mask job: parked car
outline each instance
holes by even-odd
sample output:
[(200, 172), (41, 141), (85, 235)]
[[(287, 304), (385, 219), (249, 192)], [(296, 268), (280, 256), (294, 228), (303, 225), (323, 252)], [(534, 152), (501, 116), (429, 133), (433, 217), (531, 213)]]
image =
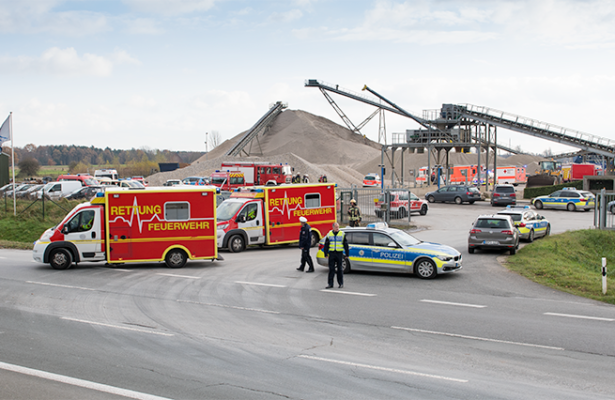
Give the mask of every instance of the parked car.
[(37, 192), (37, 197), (42, 199), (43, 192), (47, 198), (54, 199), (58, 199), (64, 197), (82, 187), (81, 182), (77, 181), (62, 181), (58, 182), (51, 182), (45, 185), (41, 190)]
[(511, 217), (520, 234), (520, 239), (526, 240), (531, 243), (535, 239), (533, 238), (548, 236), (550, 233), (550, 222), (544, 217), (531, 210), (529, 206), (520, 206), (514, 207), (508, 205), (506, 209), (497, 213), (499, 215), (507, 215)]
[(65, 198), (69, 200), (90, 199), (100, 192), (102, 192), (106, 189), (102, 186), (87, 186), (89, 187), (84, 187), (73, 192), (66, 196)]
[(533, 199), (532, 203), (536, 209), (550, 208), (557, 209), (564, 209), (570, 211), (581, 210), (588, 211), (594, 208), (595, 204), (595, 197), (593, 193), (587, 191), (579, 190), (575, 188), (565, 188), (547, 195), (538, 197)]
[[(428, 205), (426, 201), (422, 200), (412, 193), (405, 191), (400, 191), (396, 192), (391, 192), (391, 197), (390, 208), (391, 218), (403, 218), (407, 217), (409, 208), (411, 213), (415, 212), (421, 215), (426, 215), (428, 210)], [(383, 207), (384, 202), (381, 196), (375, 204), (375, 213), (377, 217), (381, 218), (383, 214), (382, 205)]]
[(368, 174), (364, 177), (363, 182), (363, 187), (376, 187), (381, 186), (381, 179), (379, 175), (377, 174)]
[(465, 202), (471, 204), (482, 199), (480, 191), (475, 186), (459, 185), (446, 185), (435, 191), (425, 194), (425, 199), (431, 203), (438, 202), (454, 202), (457, 204), (461, 204)]
[(176, 186), (181, 185), (183, 184), (181, 180), (177, 179), (169, 179), (162, 185), (165, 186)]
[(13, 192), (15, 192), (15, 197), (20, 197), (20, 193), (24, 191), (33, 186), (35, 185), (33, 184), (19, 184), (14, 190), (12, 189), (7, 191), (6, 194), (7, 197), (13, 197)]
[(491, 206), (506, 205), (516, 205), (516, 196), (515, 187), (511, 184), (496, 184), (494, 187), (493, 192), (491, 196)]
[(39, 189), (40, 191), (44, 185), (42, 184), (35, 184), (30, 186), (30, 187), (23, 191), (18, 192), (15, 197), (22, 198), (31, 198), (32, 194), (32, 193), (36, 193)]
[(469, 253), (474, 253), (475, 249), (504, 249), (509, 250), (510, 254), (514, 255), (519, 246), (520, 237), (518, 229), (515, 226), (511, 216), (495, 214), (496, 215), (482, 215), (477, 218), (473, 224), (472, 228), (469, 233), (468, 240), (468, 249)]
[[(371, 223), (366, 227), (348, 228), (341, 228), (347, 238), (350, 253), (348, 259), (344, 259), (342, 267), (345, 273), (355, 270), (412, 273), (423, 279), (430, 279), (442, 274), (457, 271), (462, 268), (462, 257), (460, 252), (449, 246), (436, 243), (424, 242), (399, 229), (389, 228), (385, 222)], [(323, 249), (326, 237), (319, 242), (317, 257), (318, 265), (328, 266), (328, 260), (324, 255)]]
[(209, 185), (210, 183), (210, 178), (208, 177), (203, 177), (193, 176), (191, 177), (183, 178), (182, 183), (188, 185)]
[(6, 192), (13, 189), (15, 185), (12, 183), (8, 183), (10, 184), (5, 185), (0, 188), (0, 194), (2, 194), (2, 195)]

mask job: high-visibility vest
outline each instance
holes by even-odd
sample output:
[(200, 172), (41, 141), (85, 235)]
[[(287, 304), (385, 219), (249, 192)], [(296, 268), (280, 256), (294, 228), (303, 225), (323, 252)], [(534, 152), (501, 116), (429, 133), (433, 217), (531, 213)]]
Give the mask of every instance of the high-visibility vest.
[(342, 252), (344, 251), (343, 240), (344, 242), (345, 233), (342, 231), (338, 231), (337, 235), (335, 235), (333, 231), (330, 231), (327, 236), (328, 236), (329, 242), (329, 251)]

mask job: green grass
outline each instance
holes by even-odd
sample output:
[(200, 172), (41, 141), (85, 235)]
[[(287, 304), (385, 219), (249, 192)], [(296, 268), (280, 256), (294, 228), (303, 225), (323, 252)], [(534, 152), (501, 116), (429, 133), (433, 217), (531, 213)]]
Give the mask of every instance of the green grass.
[[(540, 284), (579, 296), (601, 301), (615, 305), (615, 232), (611, 231), (589, 230), (581, 230), (569, 232), (540, 239), (519, 250), (515, 256), (509, 257), (507, 264), (508, 268)], [(601, 265), (603, 256), (607, 258), (607, 282), (608, 290), (606, 295), (602, 295), (602, 286)]]

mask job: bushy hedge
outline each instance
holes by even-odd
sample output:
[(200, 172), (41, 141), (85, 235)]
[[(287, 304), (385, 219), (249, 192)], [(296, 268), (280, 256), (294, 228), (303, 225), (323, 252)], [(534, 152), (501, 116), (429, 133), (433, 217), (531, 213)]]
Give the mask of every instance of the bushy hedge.
[(544, 195), (548, 195), (558, 190), (568, 187), (573, 187), (582, 191), (583, 187), (583, 181), (574, 181), (568, 183), (556, 185), (538, 187), (524, 188), (524, 199), (531, 199), (540, 196)]

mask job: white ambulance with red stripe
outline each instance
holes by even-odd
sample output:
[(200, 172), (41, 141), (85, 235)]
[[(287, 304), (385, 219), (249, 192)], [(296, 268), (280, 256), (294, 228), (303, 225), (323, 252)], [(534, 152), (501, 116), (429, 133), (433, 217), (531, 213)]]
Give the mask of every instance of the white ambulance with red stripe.
[(233, 252), (241, 252), (249, 245), (271, 245), (298, 242), (301, 224), (299, 220), (301, 216), (306, 217), (312, 231), (312, 246), (316, 245), (320, 239), (326, 235), (337, 218), (335, 191), (335, 184), (327, 183), (315, 183), (272, 186), (258, 186), (235, 189), (230, 198), (221, 203), (217, 210), (217, 240), (219, 248), (227, 248)]

